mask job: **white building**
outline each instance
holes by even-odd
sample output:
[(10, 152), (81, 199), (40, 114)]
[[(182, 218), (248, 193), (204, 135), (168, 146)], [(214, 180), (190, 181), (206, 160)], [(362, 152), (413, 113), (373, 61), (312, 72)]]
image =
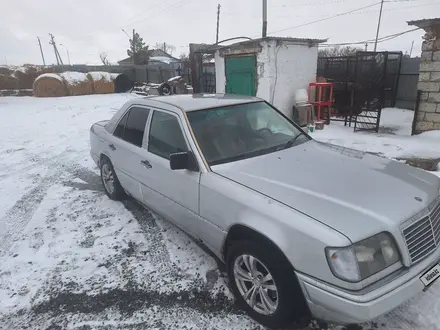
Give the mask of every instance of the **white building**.
[(241, 42), (226, 46), (220, 47), (215, 51), (216, 93), (231, 93), (257, 96), (271, 103), (288, 116), (292, 116), (292, 108), (295, 103), (295, 90), (307, 88), (309, 83), (316, 81), (318, 50), (318, 44), (327, 40), (268, 37), (267, 38), (257, 39)]

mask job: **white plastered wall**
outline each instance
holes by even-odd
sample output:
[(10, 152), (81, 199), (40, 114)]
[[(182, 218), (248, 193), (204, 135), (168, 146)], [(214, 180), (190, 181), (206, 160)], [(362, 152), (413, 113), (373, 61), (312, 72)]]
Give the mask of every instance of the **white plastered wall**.
[[(303, 88), (307, 88), (309, 83), (316, 80), (318, 49), (316, 45), (310, 47), (308, 43), (280, 41), (278, 40), (271, 40), (269, 41), (261, 41), (258, 50), (254, 46), (247, 51), (242, 48), (238, 51), (231, 50), (227, 53), (232, 56), (236, 54), (244, 55), (242, 54), (256, 55), (257, 61), (257, 96), (271, 103), (277, 108), (290, 117), (292, 116), (292, 108), (295, 102), (295, 90)], [(225, 65), (225, 57), (221, 55), (220, 50), (215, 53), (216, 81), (216, 87), (217, 93), (224, 93), (226, 88)]]

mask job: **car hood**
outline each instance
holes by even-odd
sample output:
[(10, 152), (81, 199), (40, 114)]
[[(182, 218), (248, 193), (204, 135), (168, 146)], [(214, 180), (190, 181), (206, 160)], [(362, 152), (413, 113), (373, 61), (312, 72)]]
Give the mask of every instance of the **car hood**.
[(310, 141), (289, 149), (236, 162), (211, 167), (214, 172), (259, 192), (312, 217), (342, 233), (354, 242), (382, 231), (396, 230), (396, 225), (403, 222), (427, 206), (437, 196), (440, 185), (440, 179), (429, 173), (398, 162), (355, 150), (314, 141)]

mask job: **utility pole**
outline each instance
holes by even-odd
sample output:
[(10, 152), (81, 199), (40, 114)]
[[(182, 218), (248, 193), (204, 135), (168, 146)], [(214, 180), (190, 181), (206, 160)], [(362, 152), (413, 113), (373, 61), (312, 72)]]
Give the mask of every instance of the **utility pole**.
[(66, 49), (68, 60), (69, 65), (71, 65), (70, 56), (69, 50), (68, 49), (66, 45), (62, 44), (59, 45), (62, 46)]
[(267, 0), (263, 0), (263, 23), (262, 32), (262, 36), (264, 39), (267, 35)]
[(164, 42), (163, 47), (163, 51), (166, 52), (166, 42)]
[(366, 41), (365, 46), (365, 51), (368, 51), (368, 44)]
[(409, 56), (411, 57), (413, 49), (414, 44), (414, 40), (413, 39), (412, 43)]
[(138, 64), (139, 61), (136, 59), (138, 58), (135, 47), (135, 29), (133, 29), (132, 32), (132, 46), (133, 58), (133, 62), (135, 65)]
[(43, 62), (43, 65), (46, 66), (44, 55), (40, 39), (37, 35), (37, 38), (39, 45), (40, 50)]
[(382, 13), (383, 8), (384, 0), (381, 0), (381, 3), (379, 17), (378, 21), (376, 37), (375, 41), (374, 52), (376, 52), (378, 40), (380, 28)]
[(216, 39), (216, 44), (218, 43), (219, 39), (219, 35), (220, 19), (220, 12), (221, 6), (219, 3), (218, 5), (217, 18), (217, 22)]
[(54, 37), (50, 32), (49, 34), (51, 38), (51, 41), (48, 43), (51, 44), (53, 46), (55, 55), (57, 62), (58, 65), (64, 65), (60, 55), (57, 48), (56, 43), (54, 39)]

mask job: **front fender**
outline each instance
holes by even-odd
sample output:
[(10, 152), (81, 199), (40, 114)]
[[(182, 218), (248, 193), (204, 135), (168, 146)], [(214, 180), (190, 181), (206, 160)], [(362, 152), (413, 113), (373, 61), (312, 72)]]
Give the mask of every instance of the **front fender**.
[[(346, 246), (351, 244), (350, 240), (341, 233), (310, 217), (255, 191), (215, 173), (209, 172), (201, 176), (200, 187), (200, 212), (201, 216), (223, 232), (228, 233), (235, 224), (245, 226), (262, 235), (275, 244), (283, 253), (295, 269), (310, 275), (330, 282), (335, 281), (340, 284), (331, 272), (328, 266), (325, 254), (325, 248), (329, 246)], [(217, 236), (214, 246), (216, 255), (222, 255), (227, 235)]]

